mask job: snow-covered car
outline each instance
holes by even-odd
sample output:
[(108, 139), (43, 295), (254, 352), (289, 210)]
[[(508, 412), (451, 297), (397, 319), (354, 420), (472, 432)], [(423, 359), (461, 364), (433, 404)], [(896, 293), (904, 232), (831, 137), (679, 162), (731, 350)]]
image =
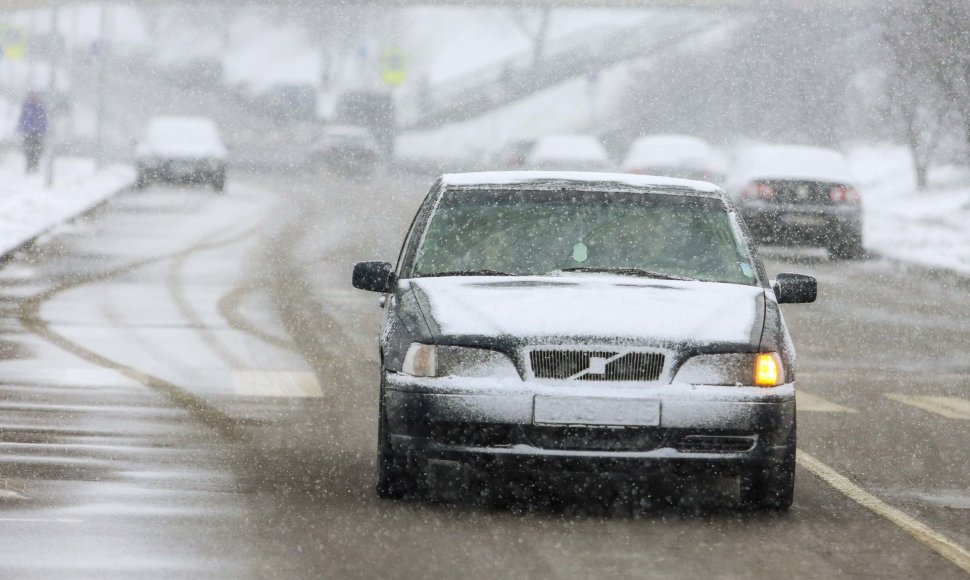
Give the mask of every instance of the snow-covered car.
[(840, 152), (830, 149), (792, 145), (763, 145), (744, 148), (738, 154), (727, 185), (754, 237), (761, 243), (795, 246), (816, 246), (826, 248), (833, 259), (853, 259), (863, 255), (861, 202), (846, 159)]
[(611, 162), (605, 149), (597, 138), (587, 135), (579, 135), (564, 134), (560, 135), (548, 135), (538, 139), (535, 145), (529, 153), (525, 165), (528, 169), (537, 170), (582, 171), (608, 171), (611, 167)]
[(536, 143), (536, 139), (515, 139), (505, 144), (495, 151), (491, 155), (487, 162), (491, 169), (502, 170), (518, 170), (524, 168), (528, 160), (530, 152), (534, 149)]
[(137, 170), (136, 187), (143, 188), (156, 181), (188, 181), (208, 183), (219, 192), (224, 191), (226, 177), (227, 151), (216, 123), (209, 118), (184, 116), (161, 116), (150, 119), (141, 140), (137, 142), (135, 149), (135, 162)]
[(726, 159), (718, 150), (702, 139), (696, 137), (683, 135), (651, 135), (638, 138), (632, 143), (622, 164), (622, 171), (629, 173), (665, 176), (706, 181), (713, 183), (723, 183), (727, 169)]
[(313, 165), (323, 164), (334, 171), (366, 175), (373, 172), (379, 160), (380, 154), (380, 145), (368, 129), (359, 126), (345, 125), (335, 125), (324, 128), (316, 142), (311, 147), (309, 163)]
[(795, 464), (795, 352), (778, 304), (815, 301), (816, 281), (808, 276), (784, 273), (769, 281), (730, 199), (716, 186), (702, 182), (619, 174), (501, 172), (445, 175), (436, 182), (418, 210), (395, 267), (386, 262), (360, 262), (353, 268), (354, 287), (385, 294), (386, 313), (380, 337), (379, 464), (377, 491), (383, 498), (419, 494), (428, 468), (485, 474), (494, 482), (511, 473), (574, 472), (623, 473), (631, 477), (648, 476), (669, 469), (740, 476), (741, 501), (756, 508), (786, 510), (792, 502)]

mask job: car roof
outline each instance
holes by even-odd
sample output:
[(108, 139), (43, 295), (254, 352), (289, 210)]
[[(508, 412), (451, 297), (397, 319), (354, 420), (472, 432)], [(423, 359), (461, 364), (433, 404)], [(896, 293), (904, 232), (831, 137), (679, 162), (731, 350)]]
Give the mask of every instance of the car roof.
[(706, 141), (697, 137), (686, 135), (659, 134), (639, 137), (631, 144), (624, 162), (624, 166), (630, 166), (640, 163), (652, 164), (658, 166), (698, 166), (708, 169), (722, 172), (726, 171), (726, 162), (718, 151)]
[(464, 189), (496, 187), (505, 187), (521, 185), (536, 189), (549, 189), (567, 187), (596, 190), (641, 190), (645, 192), (665, 192), (708, 197), (724, 197), (724, 192), (717, 186), (707, 182), (655, 176), (613, 173), (554, 171), (497, 171), (444, 174), (440, 179), (442, 185), (447, 188), (460, 188)]
[(796, 145), (756, 145), (747, 147), (739, 151), (729, 180), (731, 184), (738, 186), (755, 179), (799, 179), (850, 183), (854, 182), (847, 160), (843, 154), (833, 149)]

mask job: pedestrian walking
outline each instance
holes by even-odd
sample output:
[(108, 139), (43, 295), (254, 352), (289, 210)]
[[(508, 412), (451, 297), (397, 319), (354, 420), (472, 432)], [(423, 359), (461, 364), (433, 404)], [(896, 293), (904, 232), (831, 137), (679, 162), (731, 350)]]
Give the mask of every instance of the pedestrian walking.
[(18, 129), (23, 138), (23, 145), (26, 162), (26, 173), (32, 173), (37, 171), (44, 146), (44, 142), (48, 131), (48, 115), (46, 107), (38, 92), (30, 91), (23, 105), (18, 123)]

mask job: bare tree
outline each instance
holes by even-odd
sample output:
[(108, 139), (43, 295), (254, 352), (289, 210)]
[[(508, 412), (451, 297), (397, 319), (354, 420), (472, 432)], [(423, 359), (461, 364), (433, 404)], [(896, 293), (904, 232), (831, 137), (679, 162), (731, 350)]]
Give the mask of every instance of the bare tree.
[(547, 6), (534, 10), (519, 8), (510, 10), (510, 18), (519, 31), (529, 39), (532, 47), (532, 67), (537, 68), (543, 60), (552, 18), (552, 7)]
[(922, 40), (923, 50), (935, 77), (936, 82), (945, 94), (960, 118), (964, 139), (970, 154), (970, 3), (966, 0), (922, 0), (918, 16), (927, 35)]
[(938, 146), (946, 131), (958, 130), (965, 144), (964, 155), (970, 155), (970, 4), (964, 0), (912, 0), (893, 4), (885, 15), (885, 39), (891, 58), (888, 87), (890, 100), (912, 155), (919, 189), (926, 188), (928, 167)]
[(887, 88), (890, 105), (911, 154), (918, 189), (925, 189), (928, 182), (928, 172), (946, 109), (944, 100), (936, 98), (938, 92), (930, 64), (931, 57), (925, 49), (926, 25), (917, 15), (919, 8), (916, 2), (894, 6), (887, 16), (884, 39), (889, 50), (890, 62), (887, 78)]

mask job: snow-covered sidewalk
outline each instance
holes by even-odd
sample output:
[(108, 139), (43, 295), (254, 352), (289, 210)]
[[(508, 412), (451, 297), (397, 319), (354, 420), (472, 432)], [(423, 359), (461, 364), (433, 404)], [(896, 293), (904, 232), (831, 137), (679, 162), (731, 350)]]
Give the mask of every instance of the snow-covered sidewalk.
[(93, 160), (63, 157), (57, 158), (54, 185), (50, 191), (44, 187), (44, 172), (25, 176), (23, 158), (19, 153), (4, 152), (0, 158), (0, 255), (6, 254), (48, 230), (85, 212), (132, 184), (134, 179), (134, 171), (130, 167), (119, 165), (96, 171)]
[(888, 147), (857, 148), (850, 153), (850, 163), (857, 178), (863, 201), (864, 215), (864, 245), (872, 252), (880, 256), (926, 267), (947, 269), (970, 276), (970, 168), (942, 167), (930, 172), (930, 188), (922, 192), (916, 190), (911, 163), (904, 148)]

